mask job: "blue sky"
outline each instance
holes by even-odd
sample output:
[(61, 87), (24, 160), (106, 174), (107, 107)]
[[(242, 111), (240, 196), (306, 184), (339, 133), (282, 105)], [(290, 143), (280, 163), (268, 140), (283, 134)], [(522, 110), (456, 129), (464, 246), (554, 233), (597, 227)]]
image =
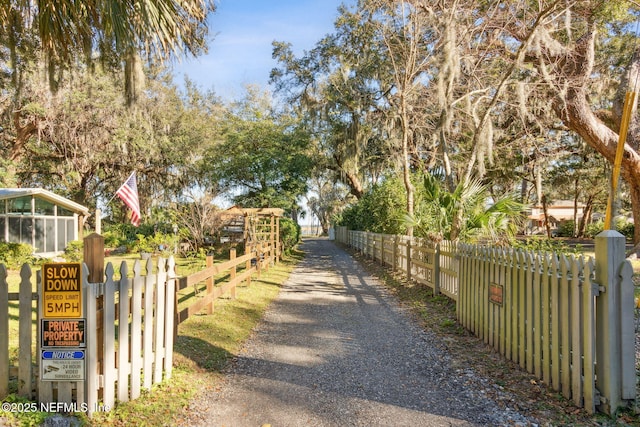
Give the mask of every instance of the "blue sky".
[(217, 9), (208, 22), (213, 39), (209, 43), (209, 55), (196, 58), (183, 59), (181, 63), (174, 65), (174, 74), (177, 83), (182, 83), (185, 75), (196, 82), (204, 90), (212, 89), (220, 96), (227, 100), (240, 98), (244, 92), (244, 85), (256, 83), (263, 87), (268, 87), (269, 73), (277, 64), (272, 58), (272, 41), (277, 40), (291, 43), (294, 54), (299, 55), (313, 47), (323, 36), (334, 31), (333, 23), (338, 15), (337, 10), (340, 4), (353, 5), (356, 0), (216, 0)]

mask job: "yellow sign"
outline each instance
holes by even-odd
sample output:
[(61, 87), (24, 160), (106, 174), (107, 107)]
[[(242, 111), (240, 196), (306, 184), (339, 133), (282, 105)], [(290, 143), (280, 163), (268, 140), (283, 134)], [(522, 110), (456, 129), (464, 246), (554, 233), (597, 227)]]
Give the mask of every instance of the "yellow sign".
[(82, 283), (81, 264), (77, 263), (55, 263), (53, 264), (44, 264), (42, 270), (42, 296), (43, 318), (78, 318), (82, 317)]

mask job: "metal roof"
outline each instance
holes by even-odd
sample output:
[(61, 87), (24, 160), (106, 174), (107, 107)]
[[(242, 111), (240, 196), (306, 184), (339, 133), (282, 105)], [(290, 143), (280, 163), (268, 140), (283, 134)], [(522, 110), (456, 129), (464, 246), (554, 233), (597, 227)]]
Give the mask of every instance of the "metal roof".
[(59, 195), (47, 190), (39, 188), (0, 188), (0, 200), (4, 200), (27, 196), (37, 196), (63, 207), (78, 214), (85, 215), (85, 216), (89, 214), (89, 210), (88, 208)]

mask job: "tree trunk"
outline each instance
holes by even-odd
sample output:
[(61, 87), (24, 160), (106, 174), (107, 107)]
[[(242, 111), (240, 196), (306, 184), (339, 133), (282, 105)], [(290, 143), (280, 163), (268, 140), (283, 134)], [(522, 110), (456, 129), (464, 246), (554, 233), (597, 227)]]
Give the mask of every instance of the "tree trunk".
[(549, 218), (548, 214), (548, 210), (547, 201), (546, 195), (543, 194), (541, 201), (543, 210), (544, 220), (544, 224), (547, 234), (547, 236), (550, 240), (553, 236), (552, 235)]
[(9, 160), (14, 161), (18, 161), (24, 154), (24, 147), (30, 138), (36, 134), (38, 129), (37, 121), (33, 120), (29, 120), (26, 124), (22, 125), (22, 114), (21, 110), (16, 110), (13, 114), (13, 122), (16, 134), (10, 145), (9, 156)]
[(357, 200), (361, 199), (364, 194), (364, 189), (361, 181), (357, 174), (354, 172), (347, 171), (344, 166), (344, 162), (341, 160), (339, 156), (334, 153), (333, 156), (336, 166), (329, 167), (339, 173), (344, 179), (345, 183), (349, 188), (350, 192)]
[[(402, 144), (403, 180), (406, 192), (406, 199), (407, 203), (406, 206), (407, 214), (412, 218), (414, 214), (414, 187), (411, 181), (410, 156), (408, 143), (409, 139), (409, 128), (406, 115), (403, 115), (402, 120)], [(408, 226), (406, 232), (408, 236), (413, 236), (413, 226)]]
[(629, 184), (631, 196), (632, 206), (632, 213), (634, 220), (634, 231), (633, 240), (634, 246), (640, 245), (640, 175), (633, 185)]
[(584, 208), (582, 217), (578, 228), (577, 237), (584, 237), (586, 233), (587, 223), (588, 225), (591, 221), (593, 209), (594, 198), (593, 196), (589, 196)]
[[(614, 163), (616, 150), (619, 138), (617, 133), (612, 130), (601, 120), (596, 116), (588, 102), (588, 89), (595, 56), (595, 26), (589, 33), (585, 34), (575, 45), (574, 49), (566, 55), (571, 64), (580, 64), (570, 67), (566, 67), (567, 74), (559, 80), (571, 81), (565, 95), (556, 97), (553, 104), (554, 111), (567, 127), (579, 134), (585, 141), (612, 164)], [(630, 189), (635, 230), (634, 235), (634, 244), (640, 243), (640, 154), (631, 146), (637, 146), (640, 136), (640, 130), (629, 135), (629, 143), (625, 145), (625, 150), (622, 162), (621, 174), (627, 183)], [(638, 129), (638, 125), (631, 128)], [(635, 61), (640, 61), (636, 56)]]

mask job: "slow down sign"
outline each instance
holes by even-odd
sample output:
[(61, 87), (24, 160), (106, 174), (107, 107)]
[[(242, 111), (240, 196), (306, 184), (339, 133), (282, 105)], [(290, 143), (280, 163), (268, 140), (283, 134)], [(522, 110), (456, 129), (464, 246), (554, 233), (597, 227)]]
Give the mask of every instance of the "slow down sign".
[(44, 264), (42, 268), (42, 296), (43, 318), (78, 318), (82, 317), (82, 297), (81, 264), (77, 263), (53, 263), (51, 264)]

